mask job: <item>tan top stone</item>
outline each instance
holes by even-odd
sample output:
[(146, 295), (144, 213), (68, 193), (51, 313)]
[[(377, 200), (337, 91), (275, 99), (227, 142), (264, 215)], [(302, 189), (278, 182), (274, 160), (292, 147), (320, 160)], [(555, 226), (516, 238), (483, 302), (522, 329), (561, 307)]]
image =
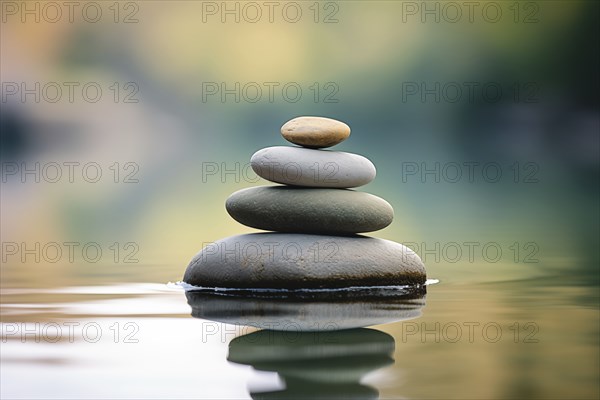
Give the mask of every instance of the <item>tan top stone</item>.
[(284, 138), (290, 142), (304, 147), (313, 148), (323, 148), (330, 147), (342, 142), (349, 137), (351, 131), (349, 126), (343, 122), (328, 118), (309, 116), (302, 116), (293, 119), (285, 123), (281, 128), (281, 133)]

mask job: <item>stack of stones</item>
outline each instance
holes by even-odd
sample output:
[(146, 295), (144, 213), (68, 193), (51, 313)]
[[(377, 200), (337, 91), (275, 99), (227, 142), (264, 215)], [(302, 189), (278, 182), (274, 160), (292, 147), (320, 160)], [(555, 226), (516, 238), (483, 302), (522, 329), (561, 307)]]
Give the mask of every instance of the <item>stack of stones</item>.
[(340, 143), (350, 136), (350, 128), (342, 122), (323, 117), (297, 117), (285, 123), (280, 130), (284, 138), (297, 146), (275, 146), (259, 150), (251, 157), (251, 166), (260, 177), (280, 185), (252, 187), (235, 192), (226, 200), (226, 210), (235, 220), (247, 226), (272, 232), (240, 235), (220, 240), (206, 247), (194, 257), (186, 271), (183, 281), (192, 285), (206, 287), (294, 289), (331, 288), (362, 286), (418, 285), (425, 282), (425, 271), (422, 261), (413, 251), (398, 243), (356, 234), (381, 230), (393, 221), (394, 210), (388, 202), (374, 195), (349, 189), (367, 184), (375, 178), (376, 168), (366, 157), (351, 153), (322, 150)]

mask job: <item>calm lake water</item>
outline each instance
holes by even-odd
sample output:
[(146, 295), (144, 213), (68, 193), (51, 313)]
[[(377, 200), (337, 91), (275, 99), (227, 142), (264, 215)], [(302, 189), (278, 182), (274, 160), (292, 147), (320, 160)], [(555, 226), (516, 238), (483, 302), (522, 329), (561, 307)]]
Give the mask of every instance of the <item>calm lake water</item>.
[[(320, 300), (299, 305), (288, 301), (283, 309), (225, 297), (216, 301), (187, 294), (179, 285), (162, 282), (131, 282), (107, 284), (99, 275), (74, 278), (71, 286), (24, 289), (15, 284), (2, 289), (2, 398), (222, 398), (226, 399), (310, 397), (333, 398), (547, 398), (591, 399), (599, 396), (599, 324), (597, 288), (566, 277), (559, 268), (551, 275), (545, 267), (461, 265), (434, 268), (429, 277), (440, 281), (427, 286), (427, 294), (405, 299), (365, 302), (340, 298), (330, 305)], [(222, 319), (244, 317), (284, 321), (288, 316), (319, 318), (326, 329), (325, 321), (342, 324), (349, 318), (348, 309), (354, 318), (376, 314), (377, 318), (408, 319), (351, 330), (319, 332), (298, 331), (292, 321), (280, 332), (216, 322)]]

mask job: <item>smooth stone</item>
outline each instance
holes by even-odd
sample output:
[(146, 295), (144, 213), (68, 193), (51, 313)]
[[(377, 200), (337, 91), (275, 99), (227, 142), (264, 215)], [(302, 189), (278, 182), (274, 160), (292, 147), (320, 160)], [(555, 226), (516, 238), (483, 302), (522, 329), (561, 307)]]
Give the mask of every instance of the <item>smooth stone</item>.
[(420, 285), (425, 284), (426, 276), (425, 268), (419, 256), (406, 246), (389, 240), (363, 236), (336, 236), (283, 233), (256, 233), (232, 236), (207, 245), (191, 261), (184, 274), (184, 282), (193, 286), (208, 287), (255, 289), (263, 288), (286, 289), (336, 288), (375, 286)]
[(186, 298), (192, 310), (191, 315), (195, 318), (228, 324), (287, 332), (291, 335), (295, 332), (321, 332), (336, 331), (397, 322), (418, 318), (422, 315), (422, 309), (425, 305), (426, 286), (414, 286), (405, 288), (350, 290), (340, 289), (336, 290), (306, 291), (271, 291), (206, 289), (202, 291), (186, 291)]
[(333, 146), (340, 143), (348, 138), (350, 134), (350, 127), (343, 122), (328, 118), (309, 116), (301, 116), (293, 119), (285, 123), (281, 128), (281, 133), (284, 138), (290, 142), (304, 147), (315, 148), (324, 148)]
[(379, 330), (364, 328), (357, 329), (316, 332), (292, 332), (268, 330), (257, 331), (237, 337), (229, 343), (229, 350), (228, 361), (249, 365), (271, 363), (282, 363), (333, 358), (358, 357), (365, 357), (381, 355), (392, 356), (395, 349), (395, 341), (392, 336)]
[(254, 400), (287, 400), (318, 399), (323, 400), (327, 399), (336, 400), (342, 399), (347, 400), (376, 400), (380, 399), (379, 391), (372, 387), (359, 383), (340, 385), (319, 383), (302, 379), (296, 379), (288, 378), (283, 380), (285, 381), (285, 389), (279, 389), (275, 391), (258, 391), (249, 390), (250, 397)]
[(349, 188), (361, 186), (370, 182), (375, 178), (376, 170), (372, 162), (365, 157), (352, 153), (310, 149), (286, 146), (275, 146), (258, 150), (251, 158), (252, 169), (261, 177), (273, 182), (301, 186), (340, 188)]
[(394, 363), (393, 355), (395, 347), (395, 340), (391, 335), (372, 329), (356, 329), (328, 332), (298, 332), (263, 330), (238, 337), (230, 342), (227, 360), (234, 363), (252, 366), (255, 370), (276, 372), (285, 383), (285, 389), (276, 388), (272, 391), (251, 392), (252, 398), (331, 398), (379, 398), (377, 390), (360, 382), (369, 373)]
[(304, 233), (335, 234), (350, 234), (375, 231), (386, 227), (392, 222), (394, 214), (392, 206), (384, 200), (371, 194), (344, 189), (314, 188), (306, 188), (286, 186), (260, 186), (240, 190), (230, 195), (226, 202), (226, 208), (231, 217), (242, 224), (251, 227), (270, 231)]

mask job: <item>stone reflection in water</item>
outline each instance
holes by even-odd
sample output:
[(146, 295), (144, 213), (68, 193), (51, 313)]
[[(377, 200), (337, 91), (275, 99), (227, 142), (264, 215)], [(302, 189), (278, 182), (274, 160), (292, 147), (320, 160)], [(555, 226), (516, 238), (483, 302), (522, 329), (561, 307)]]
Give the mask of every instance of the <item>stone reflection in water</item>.
[(235, 363), (249, 365), (257, 370), (277, 372), (285, 384), (285, 389), (276, 391), (250, 392), (252, 399), (326, 398), (353, 399), (377, 399), (380, 393), (373, 387), (361, 384), (360, 380), (368, 373), (394, 363), (393, 354), (395, 346), (394, 338), (386, 333), (372, 329), (361, 328), (348, 330), (323, 332), (280, 331), (264, 330), (238, 337), (230, 342), (228, 360)]
[(186, 296), (189, 304), (192, 308), (192, 317), (230, 324), (249, 326), (265, 329), (285, 331), (325, 331), (357, 328), (416, 318), (421, 315), (421, 310), (425, 303), (426, 290), (424, 286), (405, 288), (374, 288), (354, 291), (292, 292), (262, 292), (238, 290), (234, 291), (187, 291)]

